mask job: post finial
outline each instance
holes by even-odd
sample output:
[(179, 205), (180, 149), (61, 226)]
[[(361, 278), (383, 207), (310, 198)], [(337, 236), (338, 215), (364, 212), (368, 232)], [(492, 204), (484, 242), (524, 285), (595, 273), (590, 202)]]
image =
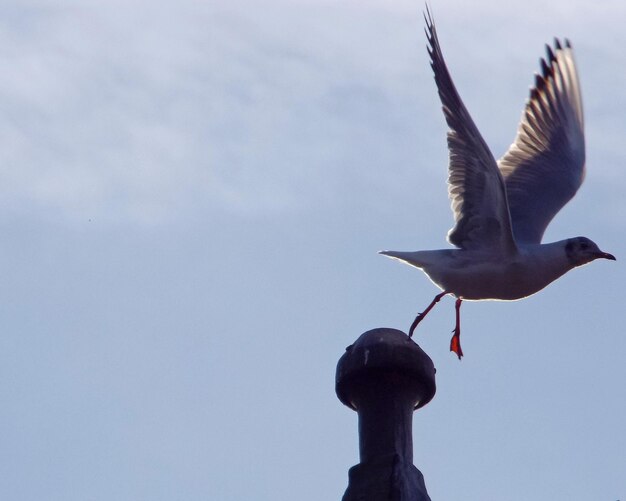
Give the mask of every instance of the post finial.
[(352, 346), (348, 347), (338, 363), (336, 375), (336, 392), (340, 401), (357, 412), (359, 417), (359, 439), (360, 463), (350, 469), (348, 489), (343, 497), (343, 501), (372, 501), (381, 500), (430, 501), (425, 486), (423, 476), (413, 464), (412, 419), (413, 411), (426, 405), (435, 396), (435, 368), (429, 356), (403, 332), (395, 329), (379, 328), (363, 333)]

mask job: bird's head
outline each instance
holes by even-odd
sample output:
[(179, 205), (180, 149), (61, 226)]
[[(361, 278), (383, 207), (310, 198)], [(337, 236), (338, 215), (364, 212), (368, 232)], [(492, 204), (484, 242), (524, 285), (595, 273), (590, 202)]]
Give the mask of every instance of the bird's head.
[(577, 237), (566, 240), (565, 250), (568, 261), (574, 266), (580, 266), (588, 263), (599, 258), (613, 260), (617, 259), (611, 254), (601, 251), (599, 247), (591, 240), (585, 237)]

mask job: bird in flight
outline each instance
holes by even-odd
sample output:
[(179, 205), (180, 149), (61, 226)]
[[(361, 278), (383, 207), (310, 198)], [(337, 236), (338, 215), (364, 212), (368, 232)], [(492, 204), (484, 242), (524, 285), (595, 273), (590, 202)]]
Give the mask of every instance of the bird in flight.
[(583, 114), (580, 88), (571, 43), (555, 39), (554, 47), (546, 46), (546, 57), (541, 60), (541, 72), (537, 74), (522, 116), (514, 142), (500, 160), (496, 161), (459, 96), (445, 63), (432, 17), (427, 7), (425, 17), (429, 56), (448, 129), (447, 138), (449, 152), (448, 187), (455, 224), (448, 234), (448, 240), (456, 249), (429, 250), (410, 252), (380, 251), (385, 255), (421, 269), (442, 292), (414, 320), (409, 331), (410, 338), (416, 327), (443, 296), (450, 294), (456, 297), (456, 322), (449, 348), (461, 359), (463, 355), (460, 342), (460, 307), (463, 300), (515, 300), (532, 295), (574, 268), (600, 258), (615, 260), (614, 256), (601, 250), (587, 237), (576, 237), (551, 243), (541, 243), (545, 229), (556, 214), (577, 192), (585, 176), (585, 152)]

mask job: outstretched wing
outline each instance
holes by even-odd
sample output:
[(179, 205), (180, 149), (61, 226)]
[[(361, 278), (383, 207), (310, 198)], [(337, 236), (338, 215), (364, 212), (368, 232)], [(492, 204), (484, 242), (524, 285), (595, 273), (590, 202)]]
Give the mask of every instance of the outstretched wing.
[(522, 117), (515, 140), (505, 155), (498, 162), (505, 182), (515, 241), (527, 243), (540, 243), (546, 227), (559, 210), (574, 196), (584, 179), (585, 154), (583, 113), (580, 87), (572, 49), (568, 39), (563, 45), (556, 39), (554, 51), (546, 45), (547, 57), (541, 60), (541, 73), (537, 75)]
[(498, 250), (504, 253), (516, 253), (516, 247), (513, 237), (504, 182), (495, 160), (460, 98), (451, 78), (445, 63), (431, 15), (427, 7), (425, 18), (431, 64), (434, 74), (446, 121), (449, 127), (447, 138), (449, 151), (449, 166), (448, 189), (456, 225), (448, 233), (448, 242), (463, 249), (483, 249)]

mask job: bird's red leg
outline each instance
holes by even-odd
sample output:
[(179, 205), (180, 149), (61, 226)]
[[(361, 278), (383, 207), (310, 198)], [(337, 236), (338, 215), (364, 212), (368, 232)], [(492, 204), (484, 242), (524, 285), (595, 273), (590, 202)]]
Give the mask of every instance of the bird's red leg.
[(425, 310), (417, 315), (415, 319), (411, 325), (409, 331), (409, 338), (411, 338), (413, 334), (416, 327), (421, 321), (441, 298), (446, 295), (450, 293), (449, 291), (444, 291), (436, 296)]
[(460, 307), (462, 302), (462, 298), (457, 298), (455, 305), (456, 321), (455, 328), (453, 332), (453, 336), (450, 343), (450, 350), (454, 352), (458, 357), (460, 361), (463, 354), (461, 347), (460, 340)]

